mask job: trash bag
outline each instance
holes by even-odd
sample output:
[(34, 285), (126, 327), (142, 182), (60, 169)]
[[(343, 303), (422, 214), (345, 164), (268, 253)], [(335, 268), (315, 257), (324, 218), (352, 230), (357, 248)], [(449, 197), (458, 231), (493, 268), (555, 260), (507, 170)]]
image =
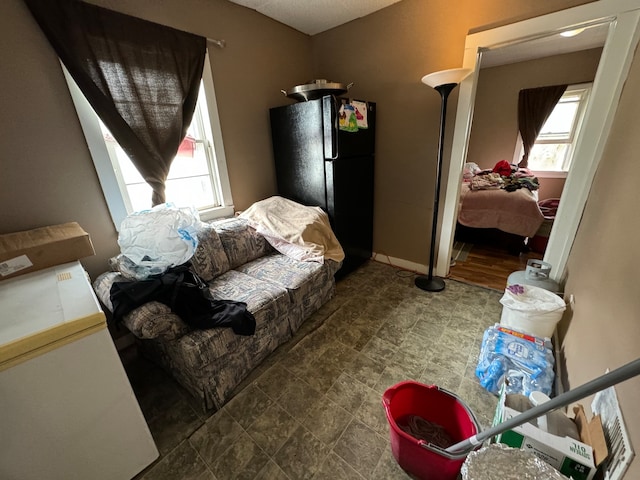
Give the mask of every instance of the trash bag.
[(505, 289), (505, 292), (500, 301), (502, 305), (513, 310), (539, 314), (554, 312), (564, 312), (566, 305), (561, 297), (545, 289), (539, 287), (528, 285), (511, 285)]
[(194, 254), (198, 244), (198, 232), (203, 228), (196, 208), (179, 208), (169, 202), (153, 208), (133, 213), (126, 217), (121, 224), (118, 240), (122, 255), (128, 259), (129, 272), (135, 279), (142, 280), (151, 275), (163, 274), (168, 268), (186, 263)]
[(566, 308), (563, 298), (545, 289), (536, 286), (515, 284), (507, 287), (503, 296), (499, 302), (504, 306), (501, 318), (501, 324), (519, 329), (536, 336), (543, 337), (551, 337)]

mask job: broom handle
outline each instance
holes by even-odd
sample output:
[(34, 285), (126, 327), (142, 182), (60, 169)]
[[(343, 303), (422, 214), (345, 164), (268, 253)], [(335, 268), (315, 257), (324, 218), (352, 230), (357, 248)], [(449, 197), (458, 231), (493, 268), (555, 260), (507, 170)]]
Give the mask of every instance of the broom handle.
[(451, 446), (444, 450), (449, 453), (459, 453), (470, 450), (492, 436), (502, 433), (558, 408), (562, 407), (640, 374), (640, 358), (614, 370), (594, 379), (572, 390), (566, 392), (544, 403), (519, 414), (503, 422)]

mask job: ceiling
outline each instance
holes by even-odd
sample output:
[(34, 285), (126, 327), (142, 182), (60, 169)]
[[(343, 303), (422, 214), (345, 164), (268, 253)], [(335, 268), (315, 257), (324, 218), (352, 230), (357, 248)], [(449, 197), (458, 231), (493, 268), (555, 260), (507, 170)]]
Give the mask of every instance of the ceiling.
[(481, 68), (510, 64), (522, 61), (579, 51), (603, 46), (608, 32), (609, 23), (602, 23), (585, 27), (583, 31), (571, 37), (564, 37), (559, 34), (549, 35), (535, 39), (531, 39), (505, 46), (483, 51), (482, 55)]
[[(255, 10), (260, 13), (308, 35), (314, 35), (344, 24), (382, 9), (402, 0), (229, 0), (233, 3)], [(510, 45), (484, 51), (481, 64), (482, 68), (508, 64), (538, 58), (588, 49), (603, 46), (608, 32), (608, 23), (587, 26), (582, 33), (572, 37), (562, 37), (558, 34), (533, 39), (529, 39)]]
[(370, 14), (400, 1), (401, 0), (229, 0), (233, 3), (255, 10), (264, 15), (280, 22), (308, 35), (314, 35)]

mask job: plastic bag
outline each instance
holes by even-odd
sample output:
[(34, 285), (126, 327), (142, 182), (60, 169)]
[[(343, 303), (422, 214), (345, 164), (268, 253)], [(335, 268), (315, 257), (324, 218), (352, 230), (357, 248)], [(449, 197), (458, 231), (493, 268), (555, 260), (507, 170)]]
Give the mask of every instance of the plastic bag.
[(533, 336), (496, 324), (485, 331), (482, 342), (476, 373), (481, 385), (490, 392), (496, 395), (505, 381), (507, 394), (520, 394), (528, 396), (532, 391), (540, 391), (550, 396), (555, 376), (553, 368), (555, 362), (550, 342), (546, 339)]
[(502, 305), (512, 310), (533, 313), (540, 313), (561, 312), (566, 309), (566, 305), (561, 297), (551, 292), (540, 287), (527, 285), (516, 285), (507, 286), (503, 297), (499, 300)]
[(476, 163), (472, 162), (468, 162), (464, 164), (463, 171), (463, 178), (468, 181), (469, 180), (482, 171)]
[(503, 309), (500, 323), (539, 337), (552, 337), (557, 324), (561, 319), (566, 307), (563, 298), (545, 289), (536, 286), (515, 284), (507, 287), (503, 296), (500, 301), (504, 308)]
[(172, 204), (166, 203), (147, 210), (136, 212), (126, 217), (121, 224), (118, 240), (122, 255), (129, 260), (128, 265), (130, 274), (139, 280), (146, 278), (151, 275), (164, 273), (169, 267), (180, 265), (188, 261), (194, 254), (198, 244), (197, 236), (202, 227), (197, 210), (192, 208), (179, 208)]

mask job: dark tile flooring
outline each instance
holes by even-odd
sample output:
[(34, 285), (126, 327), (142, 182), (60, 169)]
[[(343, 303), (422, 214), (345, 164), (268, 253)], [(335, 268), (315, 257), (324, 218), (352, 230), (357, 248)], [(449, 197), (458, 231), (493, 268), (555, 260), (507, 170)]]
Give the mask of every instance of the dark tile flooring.
[(500, 321), (500, 292), (449, 280), (444, 291), (436, 293), (425, 292), (414, 287), (414, 275), (377, 262), (370, 262), (339, 282), (335, 297), (307, 321), (292, 340), (278, 349), (238, 388), (234, 398), (215, 414), (201, 412), (194, 399), (158, 368), (134, 354), (124, 360), (126, 369), (161, 455), (159, 459), (138, 476), (138, 480), (273, 479), (408, 479), (391, 454), (387, 422), (380, 397), (388, 387), (407, 379), (438, 385), (454, 392), (472, 408), (484, 428), (490, 425), (497, 399), (480, 387), (474, 376), (482, 335), (486, 327)]

